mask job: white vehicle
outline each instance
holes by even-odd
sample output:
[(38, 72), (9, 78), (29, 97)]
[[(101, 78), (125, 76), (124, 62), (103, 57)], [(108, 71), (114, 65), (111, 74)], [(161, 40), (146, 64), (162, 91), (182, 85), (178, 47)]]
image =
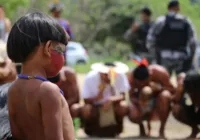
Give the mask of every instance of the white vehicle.
[(67, 63), (68, 65), (73, 66), (77, 64), (85, 64), (89, 61), (89, 57), (87, 51), (83, 46), (81, 43), (77, 42), (70, 41), (67, 46), (67, 51), (66, 55)]

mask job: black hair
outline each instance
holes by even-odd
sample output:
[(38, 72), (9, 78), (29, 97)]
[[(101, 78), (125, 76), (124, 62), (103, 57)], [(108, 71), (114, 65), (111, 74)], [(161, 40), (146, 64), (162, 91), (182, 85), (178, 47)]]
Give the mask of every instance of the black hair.
[(50, 7), (50, 12), (55, 12), (53, 11), (60, 12), (63, 10), (63, 5), (61, 4), (52, 4)]
[(198, 72), (194, 71), (189, 71), (191, 72), (188, 72), (184, 80), (184, 88), (186, 92), (191, 93), (199, 93), (200, 95), (200, 74)]
[(133, 70), (133, 78), (139, 80), (147, 80), (149, 77), (149, 72), (147, 67), (143, 65), (141, 65), (139, 66)]
[(140, 12), (146, 14), (144, 15), (151, 16), (152, 15), (152, 11), (149, 9), (151, 8), (145, 7), (141, 9)]
[(57, 83), (60, 79), (60, 73), (56, 76), (51, 78), (47, 78), (50, 82), (55, 83)]
[(116, 65), (114, 63), (110, 62), (105, 62), (104, 65), (110, 67), (115, 67)]
[(13, 62), (17, 63), (21, 63), (25, 62), (27, 58), (36, 48), (39, 44), (44, 43), (44, 44), (48, 41), (50, 40), (61, 43), (67, 45), (68, 42), (65, 30), (61, 27), (57, 21), (50, 17), (42, 13), (38, 12), (33, 12), (35, 13), (30, 13), (22, 17), (15, 23), (10, 32), (7, 43), (7, 52), (9, 57)]
[(179, 1), (177, 0), (171, 0), (168, 4), (168, 9), (176, 7), (179, 7)]

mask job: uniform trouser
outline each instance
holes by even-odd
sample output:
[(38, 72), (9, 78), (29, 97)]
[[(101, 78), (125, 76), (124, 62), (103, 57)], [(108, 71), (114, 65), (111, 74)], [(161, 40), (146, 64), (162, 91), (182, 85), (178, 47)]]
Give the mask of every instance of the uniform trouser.
[(170, 74), (170, 76), (173, 72), (177, 72), (175, 73), (178, 74), (182, 72), (186, 72), (190, 70), (192, 67), (192, 60), (189, 58), (184, 59), (178, 58), (180, 59), (176, 58), (178, 59), (171, 58), (173, 59), (169, 58), (162, 58), (160, 51), (156, 51), (156, 60), (157, 64), (158, 64), (166, 68)]

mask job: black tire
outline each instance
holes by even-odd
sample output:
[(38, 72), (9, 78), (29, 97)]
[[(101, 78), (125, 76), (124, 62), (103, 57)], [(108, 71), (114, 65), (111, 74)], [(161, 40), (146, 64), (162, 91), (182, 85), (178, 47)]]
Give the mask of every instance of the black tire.
[(86, 61), (84, 60), (78, 60), (76, 64), (80, 65), (85, 64), (86, 64)]

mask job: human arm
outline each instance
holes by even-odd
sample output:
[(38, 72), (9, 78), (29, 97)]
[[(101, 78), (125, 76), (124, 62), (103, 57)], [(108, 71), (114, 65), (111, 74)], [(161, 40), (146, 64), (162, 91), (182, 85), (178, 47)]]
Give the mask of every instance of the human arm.
[(125, 40), (130, 41), (135, 40), (137, 37), (137, 32), (139, 28), (139, 24), (135, 23), (133, 23), (129, 29), (125, 32), (124, 36)]
[(67, 21), (67, 26), (66, 31), (70, 37), (70, 40), (74, 39), (74, 35), (71, 29), (70, 23)]
[(68, 87), (67, 89), (68, 91), (66, 96), (65, 94), (65, 99), (66, 99), (69, 105), (69, 106), (75, 103), (78, 103), (80, 99), (79, 89), (77, 81), (77, 79), (76, 75), (74, 71), (71, 71), (67, 70), (69, 71), (64, 71), (64, 76), (66, 77), (65, 82), (66, 85), (64, 86)]
[(62, 116), (62, 102), (61, 98), (60, 89), (55, 85), (48, 82), (43, 82), (41, 86), (40, 93), (40, 99), (39, 103), (41, 107), (42, 120), (42, 124), (44, 128), (44, 132), (45, 140), (64, 140), (63, 135)]
[(164, 26), (165, 20), (165, 16), (161, 16), (163, 17), (159, 17), (156, 21), (154, 24), (153, 22), (153, 24), (149, 30), (148, 33), (146, 41), (146, 45), (148, 49), (155, 48), (156, 44), (156, 40), (157, 36), (161, 31)]
[(120, 94), (118, 95), (115, 94), (115, 96), (111, 96), (111, 101), (115, 102), (119, 102), (120, 101), (125, 100), (125, 93), (127, 93), (130, 89), (129, 81), (126, 74), (118, 74), (118, 76), (116, 80), (117, 80), (116, 83), (116, 90), (114, 90), (115, 92), (117, 89), (117, 92), (118, 90)]
[(177, 80), (177, 84), (176, 93), (173, 97), (172, 100), (177, 103), (179, 103), (183, 96), (184, 92), (184, 80), (186, 76), (186, 74), (184, 73), (180, 73), (178, 76)]
[(152, 71), (152, 81), (150, 82), (150, 86), (152, 89), (154, 94), (155, 93), (157, 94), (164, 90), (166, 90), (173, 94), (175, 94), (176, 91), (173, 85), (170, 80), (170, 76), (168, 72), (165, 68), (161, 67), (158, 67)]
[(82, 93), (81, 95), (85, 102), (85, 103), (89, 104), (93, 104), (93, 103), (98, 101), (102, 99), (103, 99), (103, 92), (106, 86), (105, 84), (101, 83), (98, 88), (100, 88), (96, 91), (98, 92), (97, 94), (92, 92), (92, 86), (94, 81), (90, 77), (86, 76), (83, 87)]
[(126, 75), (128, 76), (128, 80), (130, 87), (128, 92), (129, 94), (130, 102), (134, 104), (138, 105), (138, 99), (136, 95), (137, 93), (136, 92), (136, 88), (134, 84), (134, 80), (132, 74), (132, 72), (130, 72)]
[(192, 61), (194, 57), (197, 45), (197, 37), (194, 26), (191, 21), (191, 20), (187, 18), (187, 22), (189, 26), (188, 31), (188, 40), (190, 51), (191, 55), (190, 53), (191, 61)]

